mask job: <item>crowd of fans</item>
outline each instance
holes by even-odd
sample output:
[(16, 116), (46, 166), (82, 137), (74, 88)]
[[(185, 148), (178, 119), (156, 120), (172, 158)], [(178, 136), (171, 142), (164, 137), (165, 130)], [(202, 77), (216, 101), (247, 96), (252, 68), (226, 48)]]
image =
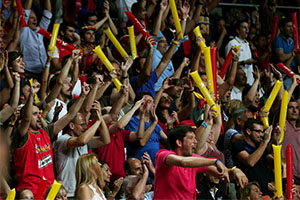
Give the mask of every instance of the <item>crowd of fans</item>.
[[(288, 144), (292, 145), (294, 182), (292, 189), (293, 199), (300, 199), (300, 86), (300, 50), (295, 47), (294, 36), (291, 14), (293, 10), (278, 10), (277, 5), (285, 2), (273, 0), (258, 1), (260, 7), (219, 7), (220, 0), (175, 0), (182, 31), (177, 33), (168, 0), (109, 1), (77, 0), (20, 0), (24, 11), (24, 17), (13, 0), (1, 0), (0, 51), (0, 109), (0, 198), (5, 199), (13, 187), (17, 190), (16, 199), (45, 199), (55, 179), (62, 185), (55, 199), (248, 199), (286, 199), (286, 148)], [(232, 60), (224, 78), (216, 76), (217, 92), (211, 94), (217, 105), (210, 107), (189, 74), (197, 70), (206, 87), (208, 86), (205, 57), (199, 43), (204, 41), (207, 46), (217, 46), (217, 75), (221, 69), (228, 54), (232, 53)], [(105, 33), (106, 28), (110, 29), (127, 53), (131, 55), (130, 40), (127, 29), (132, 23), (124, 12), (129, 10), (151, 36), (145, 36), (136, 26), (134, 30), (138, 58), (122, 57)], [(284, 135), (282, 143), (282, 175), (283, 195), (278, 197), (274, 181), (274, 158), (272, 144), (278, 144), (283, 131)], [(64, 42), (56, 45), (55, 50), (49, 48), (49, 39), (40, 34), (42, 29), (51, 33), (54, 24), (60, 24), (58, 38)], [(282, 132), (278, 125), (281, 102), (285, 89), (288, 93), (288, 104), (285, 128)], [(269, 112), (263, 108), (277, 80), (284, 81)], [(109, 71), (94, 50), (98, 44), (115, 69)], [(292, 78), (276, 67), (276, 63), (282, 63), (295, 73)], [(276, 15), (279, 19), (276, 38), (270, 42), (273, 22)], [(199, 25), (203, 37), (195, 37), (193, 30)], [(270, 127), (266, 129), (261, 120), (268, 116)], [(123, 86), (117, 89), (114, 84), (117, 78)], [(257, 3), (250, 1), (231, 1), (235, 3)], [(299, 5), (300, 1), (293, 1), (292, 6)]]

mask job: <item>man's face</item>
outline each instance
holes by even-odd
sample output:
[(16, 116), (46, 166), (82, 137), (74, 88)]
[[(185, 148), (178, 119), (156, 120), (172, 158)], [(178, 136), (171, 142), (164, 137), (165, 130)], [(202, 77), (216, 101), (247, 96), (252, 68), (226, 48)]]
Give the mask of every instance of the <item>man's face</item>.
[(145, 8), (140, 7), (142, 8), (136, 13), (136, 18), (140, 20), (146, 19), (145, 18), (145, 17), (147, 13), (145, 9)]
[(167, 42), (166, 38), (163, 38), (159, 40), (157, 44), (157, 51), (158, 49), (163, 56), (164, 54), (167, 50), (168, 45)]
[(129, 161), (130, 173), (130, 175), (143, 175), (143, 169), (142, 164), (140, 160), (135, 158), (131, 158)]
[(62, 86), (61, 92), (63, 95), (68, 97), (71, 96), (72, 92), (72, 85), (68, 79), (68, 77), (64, 82)]
[(71, 43), (74, 42), (75, 38), (74, 40), (75, 34), (75, 28), (74, 28), (70, 26), (68, 26), (65, 31), (65, 33), (63, 33), (64, 39), (64, 41), (69, 42), (67, 43)]
[(293, 26), (292, 22), (287, 22), (289, 23), (286, 23), (284, 27), (280, 29), (282, 30), (284, 35), (286, 36), (284, 37), (293, 37)]
[(245, 86), (247, 82), (247, 78), (246, 74), (242, 69), (238, 69), (236, 75), (236, 77), (235, 84), (239, 86)]
[(295, 101), (291, 102), (288, 105), (287, 116), (287, 120), (290, 121), (296, 121), (299, 115), (299, 106), (297, 102)]
[(254, 124), (253, 127), (253, 129), (249, 131), (251, 131), (250, 137), (253, 142), (257, 145), (261, 143), (263, 140), (264, 133), (263, 132), (263, 126), (259, 124)]
[(218, 32), (222, 32), (223, 29), (225, 29), (225, 21), (222, 19), (218, 21), (217, 26), (218, 27), (216, 27)]
[(41, 114), (39, 108), (37, 106), (33, 106), (33, 110), (32, 117), (30, 125), (30, 128), (36, 131), (42, 128), (42, 123)]
[(249, 31), (249, 26), (247, 22), (242, 22), (244, 23), (241, 23), (239, 28), (237, 29), (237, 33), (238, 37), (242, 39), (243, 40), (245, 40), (247, 38)]
[(89, 30), (85, 32), (84, 35), (84, 41), (87, 43), (94, 43), (95, 41), (95, 31), (93, 30)]
[(74, 135), (78, 137), (79, 136), (83, 134), (87, 129), (87, 125), (86, 120), (83, 114), (79, 113), (77, 113), (76, 117), (75, 122), (70, 122), (73, 123), (72, 132), (73, 130)]
[(2, 37), (0, 37), (0, 51), (1, 53), (4, 49), (5, 51), (5, 43)]
[(144, 104), (143, 103), (140, 107), (140, 109), (144, 106), (145, 103), (146, 105), (146, 112), (150, 112), (153, 106), (153, 98), (149, 95), (145, 95), (143, 96), (144, 100)]
[(37, 24), (38, 20), (37, 22), (37, 18), (35, 14), (36, 13), (31, 12), (29, 16), (28, 22), (28, 26), (33, 30), (36, 30)]
[(192, 156), (192, 155), (196, 148), (197, 142), (196, 138), (195, 137), (195, 133), (193, 132), (187, 132), (185, 137), (183, 139), (182, 145), (181, 152), (183, 156)]
[(250, 193), (249, 198), (250, 196), (250, 200), (262, 200), (262, 192), (261, 192), (259, 187), (253, 184), (251, 187)]
[(87, 25), (92, 26), (96, 24), (97, 22), (97, 16), (90, 16), (87, 21)]

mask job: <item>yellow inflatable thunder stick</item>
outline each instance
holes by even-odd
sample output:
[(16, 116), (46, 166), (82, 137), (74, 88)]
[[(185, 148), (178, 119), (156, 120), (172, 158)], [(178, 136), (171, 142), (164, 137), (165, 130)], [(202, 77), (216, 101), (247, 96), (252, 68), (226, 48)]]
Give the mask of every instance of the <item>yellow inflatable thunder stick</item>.
[(284, 133), (286, 118), (287, 113), (288, 101), (289, 96), (288, 91), (285, 90), (283, 94), (282, 100), (281, 103), (280, 116), (279, 121), (279, 125), (281, 129), (281, 136), (279, 142), (279, 144), (281, 144), (284, 138)]
[(133, 25), (129, 27), (127, 27), (129, 33), (130, 45), (131, 53), (133, 61), (134, 60), (138, 57), (137, 53), (136, 44), (134, 31), (134, 27)]
[(202, 94), (205, 98), (205, 99), (210, 107), (212, 107), (212, 109), (213, 109), (217, 112), (216, 116), (219, 116), (219, 111), (218, 106), (217, 106), (209, 92), (205, 86), (202, 80), (197, 71), (193, 71), (195, 72), (191, 72), (190, 74), (193, 79), (197, 85), (197, 86), (200, 90)]
[(49, 46), (49, 48), (52, 52), (53, 54), (55, 50), (56, 42), (57, 38), (60, 25), (61, 24), (54, 24), (53, 28), (52, 35)]
[(57, 182), (55, 179), (54, 182), (48, 195), (46, 199), (47, 200), (54, 200), (62, 184)]
[[(273, 88), (269, 97), (266, 102), (264, 110), (268, 112), (269, 112), (272, 105), (281, 87), (283, 83), (283, 82), (278, 80)], [(263, 124), (264, 124), (264, 128), (268, 128), (269, 126), (269, 124), (268, 117), (264, 117), (262, 120)]]
[(210, 47), (205, 47), (204, 50), (205, 62), (205, 66), (207, 77), (209, 91), (210, 93), (214, 92), (214, 83), (212, 69), (211, 56), (210, 51)]
[[(93, 51), (97, 54), (101, 61), (105, 66), (107, 68), (109, 72), (116, 69), (114, 67), (105, 55), (101, 49), (102, 48), (98, 45)], [(113, 81), (117, 89), (117, 91), (120, 91), (122, 84), (117, 78), (114, 78)]]
[(281, 163), (281, 145), (276, 145), (272, 144), (274, 155), (274, 169), (275, 181), (276, 195), (277, 197), (283, 195), (282, 188), (282, 180)]
[(169, 0), (169, 4), (171, 9), (172, 14), (175, 25), (177, 35), (178, 33), (180, 34), (180, 38), (178, 39), (183, 39), (183, 34), (181, 26), (179, 19), (177, 10), (175, 2), (175, 0)]
[(127, 53), (116, 38), (115, 37), (111, 31), (111, 30), (109, 27), (105, 30), (104, 31), (105, 33), (113, 44), (123, 58), (125, 58), (129, 57)]
[[(200, 28), (198, 25), (193, 31), (196, 37), (200, 37), (203, 38), (202, 34), (201, 33)], [(200, 45), (201, 51), (203, 52), (205, 48), (206, 47), (207, 47), (204, 41), (200, 41), (198, 45)]]
[(14, 200), (16, 195), (16, 191), (15, 188), (11, 190), (10, 191), (6, 199), (7, 200)]
[[(40, 101), (37, 95), (37, 94), (36, 92), (34, 97), (35, 99), (35, 103), (39, 103)], [(33, 82), (33, 81), (32, 77), (29, 81), (31, 86), (32, 86)]]

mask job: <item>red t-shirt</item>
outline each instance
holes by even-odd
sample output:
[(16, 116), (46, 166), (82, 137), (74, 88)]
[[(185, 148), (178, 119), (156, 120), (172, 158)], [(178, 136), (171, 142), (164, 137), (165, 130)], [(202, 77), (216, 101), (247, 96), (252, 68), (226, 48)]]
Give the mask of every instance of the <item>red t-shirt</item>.
[(111, 134), (110, 138), (111, 140), (110, 144), (100, 147), (97, 150), (98, 159), (105, 161), (109, 163), (111, 174), (112, 172), (111, 181), (113, 184), (113, 181), (121, 177), (125, 177), (125, 174), (123, 166), (125, 161), (125, 157), (124, 144), (125, 141), (129, 141), (129, 136), (131, 131), (127, 130), (121, 130), (117, 132), (112, 134)]
[[(179, 199), (177, 200), (188, 199), (193, 199), (195, 191), (195, 177), (197, 173), (203, 173), (207, 171), (208, 166), (196, 168), (187, 168), (176, 166), (171, 166), (166, 164), (166, 157), (171, 154), (176, 154), (176, 152), (163, 149), (159, 151), (156, 155), (156, 164), (154, 185), (155, 185), (154, 191), (154, 195), (153, 199), (158, 199), (162, 200), (164, 199), (168, 200), (170, 199), (174, 200)], [(193, 153), (192, 157), (203, 157)]]
[(29, 189), (35, 194), (43, 177), (48, 180), (47, 188), (52, 184), (55, 178), (53, 168), (53, 158), (52, 145), (49, 137), (45, 130), (40, 129), (38, 134), (35, 134), (28, 131), (29, 137), (28, 135), (28, 140), (25, 145), (21, 147), (14, 150), (14, 167), (17, 177), (19, 183), (16, 190), (19, 190), (25, 188)]

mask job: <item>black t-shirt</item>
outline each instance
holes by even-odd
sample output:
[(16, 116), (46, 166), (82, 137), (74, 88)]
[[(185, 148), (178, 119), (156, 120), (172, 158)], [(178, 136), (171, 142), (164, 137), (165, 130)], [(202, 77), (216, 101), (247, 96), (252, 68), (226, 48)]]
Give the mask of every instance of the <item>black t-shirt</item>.
[(272, 169), (269, 166), (266, 157), (269, 153), (267, 149), (265, 151), (262, 156), (256, 164), (252, 167), (244, 164), (240, 161), (237, 159), (237, 155), (241, 152), (243, 151), (247, 151), (250, 155), (256, 151), (258, 149), (253, 147), (247, 143), (243, 140), (244, 141), (239, 141), (232, 144), (232, 151), (234, 164), (243, 171), (246, 175), (249, 181), (257, 181), (259, 184), (261, 188), (263, 195), (273, 195), (271, 194), (273, 193), (268, 190), (268, 183), (274, 180), (273, 175)]

